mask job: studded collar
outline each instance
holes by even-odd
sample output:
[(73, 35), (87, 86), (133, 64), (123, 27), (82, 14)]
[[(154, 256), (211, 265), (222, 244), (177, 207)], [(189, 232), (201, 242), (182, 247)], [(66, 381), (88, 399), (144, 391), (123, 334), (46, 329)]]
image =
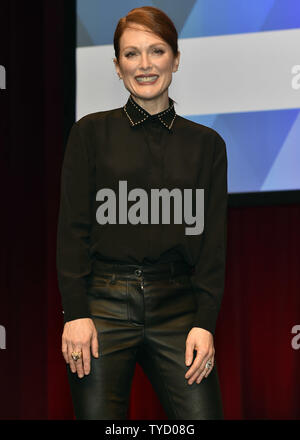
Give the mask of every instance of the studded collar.
[(166, 127), (170, 133), (172, 130), (172, 126), (176, 116), (176, 113), (174, 107), (174, 101), (169, 96), (169, 107), (165, 110), (156, 114), (152, 115), (139, 105), (134, 100), (131, 95), (130, 95), (126, 104), (124, 105), (123, 109), (129, 121), (131, 126), (134, 127), (142, 123), (148, 119), (157, 120), (165, 127)]

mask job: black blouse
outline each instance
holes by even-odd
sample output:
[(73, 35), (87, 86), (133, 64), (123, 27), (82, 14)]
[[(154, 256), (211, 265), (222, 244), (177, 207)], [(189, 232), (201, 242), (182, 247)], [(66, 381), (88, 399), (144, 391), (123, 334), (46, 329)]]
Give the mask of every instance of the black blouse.
[[(194, 325), (208, 330), (214, 335), (217, 316), (220, 308), (224, 287), (227, 217), (227, 159), (225, 141), (215, 130), (177, 115), (174, 108), (174, 101), (169, 97), (169, 108), (152, 116), (135, 102), (130, 95), (124, 107), (88, 114), (73, 124), (70, 132), (63, 163), (61, 179), (61, 194), (57, 238), (57, 271), (65, 322), (76, 319), (90, 316), (86, 297), (88, 276), (92, 273), (93, 260), (100, 259), (118, 263), (147, 264), (184, 260), (196, 268), (191, 278), (198, 304)], [(160, 208), (159, 222), (151, 223), (151, 190), (165, 188), (170, 192), (175, 188), (181, 190), (183, 207), (185, 188), (193, 192), (193, 210), (190, 214), (195, 215), (195, 189), (204, 189), (204, 231), (197, 235), (187, 235), (186, 228), (196, 226), (185, 223), (184, 210), (181, 224), (176, 223), (172, 214), (172, 196), (170, 206), (170, 220), (163, 223)], [(128, 193), (134, 189), (143, 190), (148, 197), (148, 213), (147, 222), (134, 222), (128, 212), (140, 199), (127, 199)], [(110, 201), (110, 208), (116, 206), (110, 213), (109, 223), (101, 224), (99, 207), (107, 203), (107, 198), (100, 199), (98, 190), (109, 188), (115, 195)], [(127, 203), (126, 220), (119, 210), (119, 200), (126, 196)]]

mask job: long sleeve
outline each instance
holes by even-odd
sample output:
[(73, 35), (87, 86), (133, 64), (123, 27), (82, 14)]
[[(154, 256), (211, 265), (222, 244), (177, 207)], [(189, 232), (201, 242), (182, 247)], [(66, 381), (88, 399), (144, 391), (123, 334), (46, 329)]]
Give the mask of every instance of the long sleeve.
[(203, 328), (214, 334), (216, 325), (217, 318), (221, 304), (224, 288), (226, 256), (227, 234), (227, 161), (226, 146), (224, 140), (217, 133), (214, 144), (215, 149), (211, 172), (210, 186), (208, 190), (204, 192), (204, 227), (200, 257), (195, 266), (195, 274), (191, 277), (197, 301), (197, 308), (195, 316), (194, 326)]
[(91, 262), (89, 252), (91, 220), (91, 196), (92, 192), (91, 175), (89, 167), (89, 161), (86, 142), (83, 142), (81, 130), (83, 129), (78, 123), (74, 123), (70, 132), (63, 162), (61, 177), (61, 192), (57, 236), (57, 270), (58, 282), (61, 295), (65, 322), (80, 318), (89, 317), (88, 303), (86, 297), (86, 277), (91, 271)]

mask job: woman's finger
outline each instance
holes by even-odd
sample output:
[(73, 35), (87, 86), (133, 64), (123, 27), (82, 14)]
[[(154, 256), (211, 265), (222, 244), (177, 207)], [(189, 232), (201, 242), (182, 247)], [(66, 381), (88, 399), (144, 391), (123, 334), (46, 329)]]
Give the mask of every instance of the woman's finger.
[(203, 355), (204, 357), (203, 350), (202, 352), (199, 348), (197, 351), (197, 354), (189, 369), (185, 375), (185, 378), (190, 380), (193, 376), (194, 377), (202, 363)]
[(91, 350), (92, 354), (94, 357), (98, 357), (99, 355), (99, 349), (98, 334), (96, 328), (94, 328), (94, 329), (91, 342)]
[(79, 353), (81, 354), (80, 358), (75, 361), (74, 359), (73, 361), (75, 365), (78, 377), (81, 378), (84, 376), (83, 361), (83, 350), (81, 346), (77, 344), (78, 345), (73, 345), (73, 349), (72, 352)]
[(87, 375), (88, 374), (90, 373), (90, 364), (91, 358), (90, 349), (90, 345), (83, 345), (82, 350), (82, 357), (83, 369), (83, 373)]
[(200, 369), (196, 370), (194, 374), (189, 378), (188, 383), (190, 385), (197, 380), (197, 379), (199, 375), (199, 370)]
[[(211, 354), (203, 363), (201, 366), (201, 370), (199, 375), (197, 379), (196, 380), (197, 383), (200, 383), (204, 377), (206, 378), (212, 369), (213, 365), (213, 358)], [(206, 365), (208, 361), (210, 361), (212, 362), (212, 366), (207, 368)]]
[(74, 350), (74, 345), (72, 343), (68, 343), (68, 356), (70, 368), (73, 373), (76, 373), (77, 369), (76, 367), (76, 363), (73, 359), (72, 356), (72, 352), (76, 350)]
[(197, 354), (197, 355), (191, 367), (186, 376), (190, 385), (197, 379), (203, 370), (204, 369), (205, 361), (207, 361), (209, 355), (205, 355), (199, 350), (198, 349)]
[(207, 369), (205, 376), (205, 377), (209, 377), (208, 376), (212, 370), (214, 366), (214, 357), (213, 355), (210, 359), (212, 364), (211, 367), (207, 368), (206, 371)]
[(66, 363), (68, 364), (69, 363), (68, 350), (68, 345), (64, 337), (62, 335), (62, 353)]
[(211, 360), (212, 356), (213, 355), (209, 354), (203, 359), (203, 361), (198, 371), (198, 375), (196, 379), (196, 382), (199, 384), (202, 380), (204, 376), (205, 378), (208, 372), (208, 368), (206, 368), (206, 365), (209, 360)]

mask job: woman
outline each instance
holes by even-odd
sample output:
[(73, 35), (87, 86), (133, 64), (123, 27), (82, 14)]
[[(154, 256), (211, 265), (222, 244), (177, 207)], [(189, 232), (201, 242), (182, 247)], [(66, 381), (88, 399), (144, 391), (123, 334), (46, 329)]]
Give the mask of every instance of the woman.
[[(223, 413), (213, 339), (217, 317), (223, 292), (226, 242), (227, 170), (226, 147), (220, 135), (212, 129), (188, 120), (176, 114), (173, 100), (167, 95), (173, 73), (178, 70), (180, 55), (177, 45), (177, 31), (165, 12), (153, 7), (134, 8), (119, 21), (114, 35), (115, 63), (116, 71), (130, 95), (125, 105), (116, 109), (89, 114), (77, 121), (71, 129), (63, 165), (58, 235), (57, 266), (65, 323), (62, 338), (62, 351), (66, 363), (76, 419), (126, 419), (130, 390), (136, 362), (140, 364), (149, 378), (169, 419), (222, 419)], [(204, 189), (204, 230), (187, 232), (187, 221), (178, 221), (183, 196), (185, 218), (190, 219), (199, 202), (186, 194), (197, 189)], [(146, 208), (162, 188), (162, 215), (159, 203)], [(174, 211), (170, 202), (170, 195), (174, 196)]]

